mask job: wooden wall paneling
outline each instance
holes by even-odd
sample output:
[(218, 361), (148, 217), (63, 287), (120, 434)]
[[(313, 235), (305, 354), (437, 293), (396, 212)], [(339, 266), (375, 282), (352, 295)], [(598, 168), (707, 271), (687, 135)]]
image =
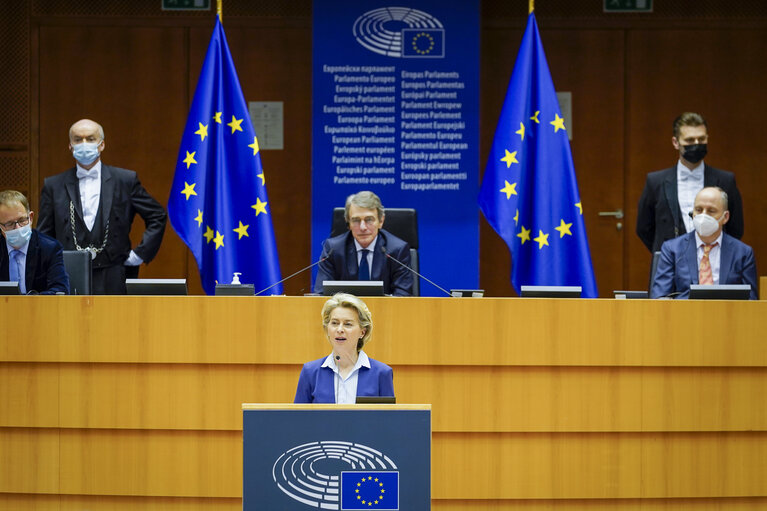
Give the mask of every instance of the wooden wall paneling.
[[(732, 431), (767, 430), (767, 371), (762, 368), (515, 367), (421, 366), (394, 366), (398, 399), (401, 403), (432, 403), (434, 432), (589, 432)], [(189, 430), (236, 430), (241, 428), (240, 403), (291, 403), (301, 364), (272, 365), (230, 364), (27, 364), (2, 363), (0, 369), (6, 406), (0, 410), (0, 427), (53, 427), (76, 428)]]
[[(764, 496), (763, 475), (767, 469), (767, 445), (765, 433), (741, 433), (617, 434), (466, 434), (434, 433), (433, 438), (432, 465), (432, 497), (436, 499), (534, 499), (557, 498), (568, 499), (721, 497)], [(464, 471), (444, 467), (465, 467)]]
[[(767, 228), (767, 205), (762, 198), (762, 191), (767, 189), (767, 177), (759, 169), (767, 154), (767, 135), (759, 122), (767, 113), (767, 107), (761, 97), (764, 74), (761, 49), (767, 44), (767, 32), (759, 28), (721, 28), (703, 29), (693, 27), (650, 30), (634, 29), (627, 32), (627, 62), (628, 74), (626, 109), (629, 128), (627, 150), (627, 185), (629, 189), (626, 224), (636, 225), (636, 207), (647, 173), (674, 165), (679, 155), (671, 146), (672, 120), (683, 111), (698, 111), (708, 119), (710, 137), (709, 153), (705, 160), (710, 165), (734, 172), (744, 201), (745, 233), (743, 240), (754, 248), (758, 268), (767, 268), (767, 241), (758, 234)], [(647, 280), (649, 255), (637, 236), (629, 237), (628, 247), (631, 288), (640, 288)]]
[(61, 491), (59, 475), (63, 467), (60, 458), (60, 444), (59, 431), (55, 429), (42, 429), (10, 428), (2, 427), (0, 431), (0, 493), (28, 493), (55, 494)]
[[(767, 439), (765, 432), (643, 433), (435, 433), (433, 437), (432, 464), (432, 497), (436, 499), (524, 499), (691, 498), (764, 496), (764, 474), (767, 469)], [(51, 485), (55, 475), (60, 476), (60, 494), (75, 494), (236, 498), (241, 496), (241, 432), (164, 431), (53, 429), (32, 429), (13, 433), (3, 430), (3, 443), (16, 442), (5, 471), (24, 463), (26, 469), (3, 477), (7, 482), (4, 491), (14, 493), (57, 492)], [(58, 439), (60, 443), (60, 465), (48, 462)], [(31, 467), (43, 467), (48, 478), (47, 484)]]
[(231, 511), (238, 511), (242, 509), (242, 500), (238, 498), (184, 498), (162, 497), (144, 497), (71, 495), (0, 494), (0, 507), (17, 511), (81, 511), (85, 509), (92, 511), (134, 511), (138, 509), (145, 511), (196, 511), (200, 510)]
[[(712, 499), (584, 499), (560, 500), (433, 500), (431, 508), (436, 511), (460, 511), (468, 509), (477, 510), (510, 511), (522, 509), (529, 511), (581, 511), (585, 509), (619, 511), (647, 511), (673, 509), (679, 511), (699, 511), (723, 508), (733, 511), (761, 511), (767, 504), (767, 499), (759, 498), (730, 498)], [(193, 511), (200, 510), (237, 511), (242, 508), (242, 499), (135, 497), (42, 495), (21, 494), (0, 494), (0, 505), (19, 511), (81, 511), (85, 509), (92, 511), (131, 511), (138, 509), (149, 511)]]
[[(558, 300), (506, 298), (466, 299), (436, 298), (368, 298), (373, 318), (380, 318), (368, 350), (372, 356), (394, 365), (444, 365), (655, 366), (746, 367), (767, 364), (767, 351), (755, 341), (766, 328), (765, 302), (622, 300)], [(321, 357), (328, 352), (320, 326), (319, 312), (324, 301), (323, 297), (129, 297), (121, 296), (65, 297), (41, 297), (36, 301), (20, 296), (0, 298), (0, 319), (35, 325), (26, 343), (0, 343), (0, 361), (236, 363), (289, 364)], [(436, 339), (440, 342), (407, 342), (411, 339)]]

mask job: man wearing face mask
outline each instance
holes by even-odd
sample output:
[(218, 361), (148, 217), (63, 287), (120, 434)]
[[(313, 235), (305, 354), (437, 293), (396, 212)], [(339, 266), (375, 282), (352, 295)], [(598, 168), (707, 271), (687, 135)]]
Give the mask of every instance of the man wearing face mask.
[(725, 191), (717, 187), (705, 187), (697, 194), (694, 201), (693, 218), (694, 231), (663, 243), (653, 286), (650, 293), (652, 298), (660, 298), (672, 296), (679, 298), (689, 298), (690, 284), (747, 284), (751, 286), (751, 299), (757, 300), (757, 276), (754, 256), (752, 248), (733, 237), (723, 232), (723, 227), (729, 222), (728, 197)]
[(686, 112), (677, 117), (673, 124), (672, 144), (679, 153), (679, 160), (674, 167), (648, 174), (643, 192), (639, 201), (636, 229), (638, 236), (651, 252), (659, 251), (663, 242), (693, 230), (692, 218), (688, 215), (692, 210), (694, 198), (703, 187), (716, 186), (721, 188), (728, 194), (730, 218), (725, 227), (725, 232), (739, 240), (743, 235), (744, 225), (741, 196), (736, 185), (735, 177), (733, 173), (714, 168), (704, 163), (703, 158), (707, 155), (708, 137), (706, 120), (697, 113)]
[[(62, 173), (45, 179), (41, 193), (38, 229), (43, 233), (56, 238), (66, 250), (89, 251), (93, 258), (92, 290), (94, 294), (126, 294), (126, 267), (137, 269), (138, 265), (150, 262), (159, 250), (165, 228), (167, 215), (165, 210), (142, 186), (135, 172), (103, 164), (100, 157), (105, 148), (103, 127), (91, 120), (83, 119), (73, 124), (69, 132), (69, 146), (77, 165)], [(129, 234), (136, 213), (146, 222), (142, 241), (132, 250)]]
[(62, 246), (58, 241), (43, 234), (32, 228), (34, 212), (30, 211), (28, 200), (22, 193), (12, 190), (0, 191), (0, 229), (3, 241), (0, 247), (0, 281), (18, 281), (21, 294), (69, 294), (69, 279), (64, 267)]

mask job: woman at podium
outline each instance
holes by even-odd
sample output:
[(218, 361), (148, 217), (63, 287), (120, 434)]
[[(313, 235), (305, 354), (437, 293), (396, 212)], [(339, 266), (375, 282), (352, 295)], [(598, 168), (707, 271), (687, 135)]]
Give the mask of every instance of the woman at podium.
[(370, 340), (373, 326), (371, 314), (365, 303), (356, 296), (343, 293), (337, 293), (325, 302), (321, 313), (324, 332), (331, 347), (331, 353), (325, 357), (304, 364), (299, 379), (294, 403), (326, 403), (355, 404), (357, 396), (394, 396), (392, 368), (387, 365), (371, 358), (361, 349)]

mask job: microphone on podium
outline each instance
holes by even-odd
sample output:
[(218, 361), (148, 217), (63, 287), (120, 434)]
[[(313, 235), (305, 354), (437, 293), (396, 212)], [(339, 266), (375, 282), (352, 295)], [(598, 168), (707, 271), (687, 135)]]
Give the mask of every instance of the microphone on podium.
[(331, 247), (327, 253), (322, 256), (319, 260), (279, 281), (272, 284), (266, 288), (254, 294), (254, 296), (257, 296), (279, 284), (284, 282), (308, 270), (330, 258), (333, 252)]
[(397, 259), (388, 253), (386, 251), (385, 247), (380, 247), (380, 251), (388, 258), (405, 268), (417, 276), (423, 279), (437, 288), (448, 296), (452, 297), (453, 295), (451, 293), (410, 267)]

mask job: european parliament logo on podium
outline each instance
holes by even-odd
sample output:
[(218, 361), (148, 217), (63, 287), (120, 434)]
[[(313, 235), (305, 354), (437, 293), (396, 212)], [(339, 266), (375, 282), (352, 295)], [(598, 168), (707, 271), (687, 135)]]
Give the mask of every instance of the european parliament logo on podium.
[(431, 405), (363, 405), (243, 404), (243, 511), (277, 509), (281, 511), (302, 511), (309, 508), (341, 511), (367, 509), (394, 510), (429, 509), (431, 500)]

